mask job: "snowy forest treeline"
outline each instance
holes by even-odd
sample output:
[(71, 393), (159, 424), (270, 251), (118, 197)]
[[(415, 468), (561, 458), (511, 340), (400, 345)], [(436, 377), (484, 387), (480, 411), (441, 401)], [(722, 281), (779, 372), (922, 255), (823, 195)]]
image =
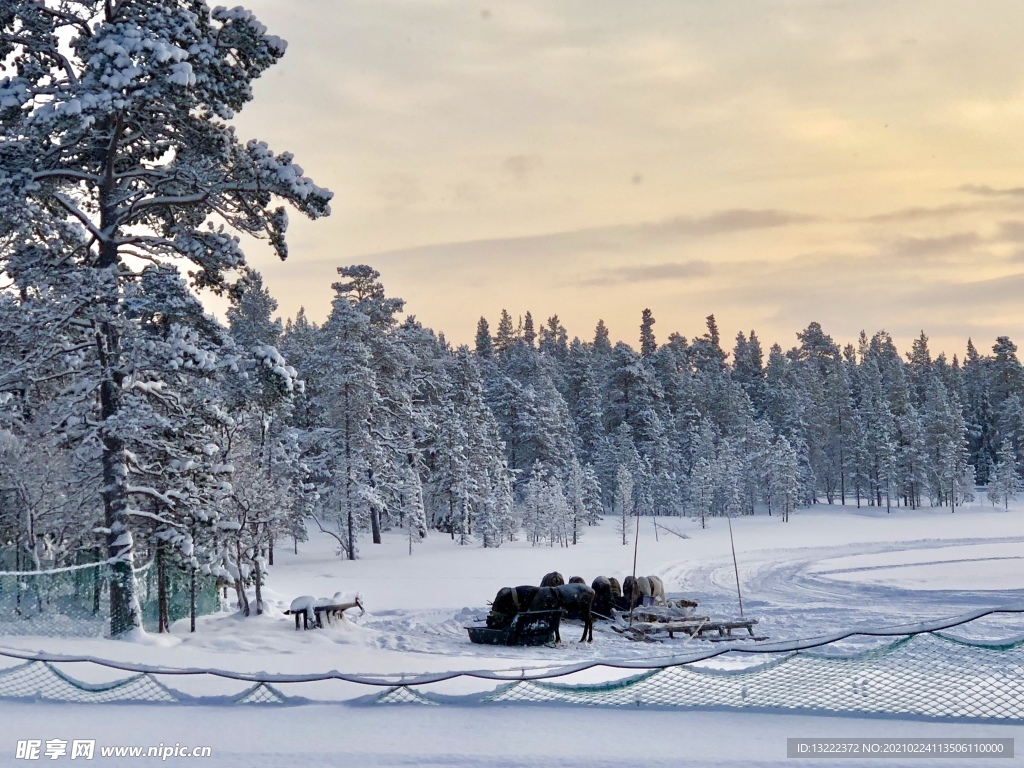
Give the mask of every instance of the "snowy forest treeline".
[[(637, 347), (612, 341), (602, 321), (590, 339), (572, 338), (555, 315), (538, 325), (529, 312), (515, 320), (504, 310), (493, 327), (481, 317), (473, 348), (454, 346), (404, 312), (404, 301), (387, 296), (378, 273), (366, 265), (341, 268), (330, 315), (320, 326), (301, 313), (284, 324), (273, 318), (277, 306), (256, 272), (234, 296), (225, 327), (205, 313), (172, 269), (149, 268), (132, 300), (130, 352), (138, 367), (122, 389), (146, 395), (130, 410), (136, 441), (128, 448), (135, 536), (176, 558), (202, 558), (207, 570), (258, 584), (276, 545), (303, 538), (307, 522), (333, 534), (344, 557), (356, 558), (361, 541), (380, 542), (382, 531), (400, 528), (412, 544), (433, 529), (463, 543), (494, 547), (520, 536), (538, 545), (576, 545), (599, 516), (613, 513), (623, 525), (632, 515), (744, 515), (760, 508), (785, 520), (794, 508), (815, 502), (900, 507), (959, 504), (972, 498), (976, 482), (988, 484), (993, 502), (1013, 498), (1024, 435), (1023, 374), (1012, 341), (999, 337), (990, 355), (980, 355), (970, 341), (965, 361), (932, 356), (923, 333), (903, 359), (885, 331), (841, 347), (814, 322), (796, 335), (797, 345), (764, 352), (756, 333), (740, 333), (727, 354), (712, 315), (704, 333), (690, 340), (674, 332), (659, 344), (649, 309), (640, 318)], [(0, 521), (4, 538), (31, 568), (65, 564), (74, 553), (101, 547), (100, 482), (85, 446), (72, 438), (75, 424), (88, 422), (85, 373), (68, 371), (59, 359), (37, 357), (42, 348), (74, 356), (74, 338), (50, 339), (49, 321), (66, 310), (57, 297), (0, 293), (0, 360), (24, 378), (6, 377), (0, 436)]]
[[(815, 502), (908, 506), (959, 504), (981, 480), (998, 503), (1014, 494), (1024, 434), (1021, 367), (1010, 339), (998, 338), (990, 356), (969, 347), (965, 360), (932, 359), (923, 334), (904, 361), (884, 332), (841, 349), (815, 323), (799, 333), (794, 349), (764, 352), (755, 334), (740, 335), (728, 354), (713, 320), (692, 340), (670, 333), (659, 345), (650, 311), (641, 318), (638, 348), (614, 343), (603, 323), (585, 340), (573, 339), (555, 316), (537, 325), (530, 314), (481, 320), (474, 348), (455, 347), (408, 315), (367, 265), (342, 268), (329, 317), (318, 326), (301, 314), (284, 324), (274, 321), (275, 301), (246, 262), (241, 235), (264, 240), (285, 260), (289, 209), (313, 220), (329, 215), (332, 192), (315, 184), (287, 152), (276, 153), (258, 139), (242, 141), (229, 121), (253, 98), (253, 82), (284, 55), (287, 46), (244, 8), (209, 7), (203, 0), (136, 2), (0, 0), (0, 508), (0, 558), (5, 569), (38, 570), (87, 561), (101, 562), (107, 574), (112, 637), (142, 627), (135, 566), (153, 559), (164, 594), (168, 569), (229, 580), (247, 614), (251, 585), (259, 613), (263, 576), (277, 547), (303, 539), (310, 524), (332, 534), (348, 559), (389, 528), (406, 531), (410, 548), (431, 530), (489, 548), (521, 536), (538, 545), (572, 545), (602, 513), (618, 515), (625, 540), (629, 515), (748, 515), (761, 505), (784, 520), (797, 505)], [(230, 299), (226, 325), (206, 313), (198, 297), (208, 291)]]

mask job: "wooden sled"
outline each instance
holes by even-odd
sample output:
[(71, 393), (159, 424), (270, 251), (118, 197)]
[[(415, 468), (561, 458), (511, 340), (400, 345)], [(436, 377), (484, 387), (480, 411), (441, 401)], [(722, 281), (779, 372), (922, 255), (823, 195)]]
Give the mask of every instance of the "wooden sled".
[[(628, 625), (628, 614), (619, 614), (612, 629), (633, 639), (655, 640), (660, 635), (667, 635), (668, 639), (674, 639), (677, 633), (686, 635), (692, 638), (714, 642), (744, 640), (763, 641), (768, 637), (754, 634), (754, 626), (759, 622), (755, 619), (712, 620), (708, 617), (689, 617), (685, 619), (669, 620), (649, 620), (649, 615), (642, 617), (648, 620), (639, 620), (635, 611), (632, 626)], [(732, 630), (745, 630), (747, 634), (734, 635)]]
[(528, 611), (517, 613), (507, 627), (497, 629), (484, 627), (466, 626), (471, 643), (511, 646), (537, 646), (553, 643), (558, 629), (561, 616), (561, 609), (539, 611)]

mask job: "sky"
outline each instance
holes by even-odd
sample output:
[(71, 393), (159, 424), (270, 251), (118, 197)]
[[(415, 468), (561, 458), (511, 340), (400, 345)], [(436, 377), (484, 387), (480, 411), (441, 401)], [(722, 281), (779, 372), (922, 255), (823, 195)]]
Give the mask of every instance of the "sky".
[(281, 263), (259, 244), (247, 250), (287, 317), (303, 306), (314, 321), (327, 317), (339, 266), (365, 262), (379, 271), (388, 294), (406, 299), (408, 311), (455, 343), (471, 343), (481, 315), (495, 327), (501, 309), (542, 320), (556, 313), (572, 336), (590, 339), (598, 319), (604, 319), (615, 339), (637, 344), (641, 311), (651, 308), (659, 341), (674, 331), (691, 338), (704, 332), (704, 317), (714, 312), (728, 347), (737, 331), (754, 329), (765, 344), (795, 345), (797, 332), (816, 320), (841, 344), (885, 328), (904, 351), (923, 329), (934, 350), (962, 356), (968, 336), (984, 351), (1002, 334), (1024, 343), (1024, 58), (1024, 3), (1007, 1), (656, 0), (634, 3), (605, 0), (248, 0), (262, 22), (290, 43), (284, 59), (255, 84), (255, 100), (235, 119), (241, 138), (256, 137), (293, 154), (311, 178), (335, 192), (331, 217), (313, 223), (291, 215), (289, 260)]

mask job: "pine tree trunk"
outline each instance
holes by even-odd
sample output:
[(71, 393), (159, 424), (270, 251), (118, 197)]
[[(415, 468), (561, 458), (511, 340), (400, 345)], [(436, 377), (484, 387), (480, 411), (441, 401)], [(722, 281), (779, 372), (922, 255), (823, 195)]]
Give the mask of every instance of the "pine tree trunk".
[[(842, 436), (840, 431), (840, 477), (841, 499), (841, 504), (845, 506), (846, 491), (845, 480), (846, 479), (845, 472), (845, 463), (844, 452), (842, 446)], [(840, 424), (841, 422), (841, 416), (840, 418)]]
[[(133, 560), (133, 543), (127, 515), (128, 502), (123, 441), (109, 430), (103, 429), (101, 463), (104, 486), (101, 495), (103, 502), (108, 555), (111, 574), (109, 591), (110, 607), (110, 637), (116, 637), (141, 627), (140, 607), (138, 603)], [(104, 423), (111, 424), (121, 407), (120, 383), (117, 375), (118, 382), (110, 378), (100, 384), (101, 411)], [(115, 333), (108, 327), (105, 340), (98, 332), (96, 341), (102, 348), (106, 342), (119, 343)], [(108, 357), (102, 351), (101, 357)]]
[(235, 560), (238, 576), (235, 580), (235, 586), (238, 608), (241, 613), (246, 617), (250, 616), (250, 606), (245, 587), (245, 582), (242, 573), (242, 569), (243, 561), (240, 543), (236, 542), (236, 558)]
[(94, 615), (98, 614), (100, 609), (101, 595), (102, 590), (101, 585), (102, 583), (100, 575), (101, 568), (98, 566), (94, 568), (93, 589), (93, 613)]
[(255, 582), (256, 615), (263, 615), (262, 586), (263, 574), (260, 566), (259, 557), (254, 557)]
[[(141, 627), (141, 611), (138, 603), (134, 569), (132, 538), (127, 511), (128, 507), (127, 478), (124, 443), (113, 426), (122, 407), (122, 386), (123, 374), (120, 368), (121, 340), (117, 329), (108, 322), (103, 322), (95, 330), (98, 358), (101, 368), (100, 394), (101, 426), (100, 432), (103, 487), (101, 494), (104, 510), (104, 524), (107, 530), (107, 547), (111, 570), (110, 589), (110, 636), (116, 637)], [(118, 233), (114, 220), (117, 201), (114, 175), (119, 139), (123, 131), (121, 124), (109, 124), (114, 118), (108, 118), (104, 127), (111, 130), (113, 140), (107, 153), (105, 176), (99, 190), (100, 231), (104, 233), (104, 239), (100, 241), (97, 271), (109, 273), (109, 293), (100, 298), (112, 317), (117, 317), (118, 286), (115, 274), (119, 260), (116, 238)]]
[(268, 566), (274, 566), (274, 538), (272, 534), (269, 538), (268, 547)]
[[(355, 560), (355, 533), (352, 501), (352, 472), (351, 468), (352, 456), (351, 444), (352, 444), (350, 410), (346, 406), (345, 413), (345, 468), (346, 472), (345, 493), (347, 520), (347, 535), (348, 547), (347, 556), (349, 560)], [(349, 402), (349, 387), (347, 383), (344, 388), (344, 400), (347, 406)]]
[(240, 577), (235, 580), (234, 586), (236, 591), (237, 603), (240, 613), (246, 617), (250, 616), (251, 612), (250, 606), (243, 579)]
[(194, 567), (190, 569), (190, 632), (195, 634), (196, 628), (196, 618), (197, 610), (196, 589), (197, 585), (196, 570)]
[(353, 513), (351, 507), (349, 507), (347, 515), (347, 539), (348, 543), (347, 552), (347, 558), (350, 560), (355, 560), (355, 537)]
[[(372, 541), (375, 544), (381, 544), (381, 525), (379, 508), (375, 505), (371, 506), (370, 514)], [(373, 469), (369, 467), (367, 471), (368, 478), (368, 482), (371, 488), (376, 488)]]
[(156, 558), (158, 633), (169, 632), (169, 619), (166, 566), (163, 541), (157, 545)]

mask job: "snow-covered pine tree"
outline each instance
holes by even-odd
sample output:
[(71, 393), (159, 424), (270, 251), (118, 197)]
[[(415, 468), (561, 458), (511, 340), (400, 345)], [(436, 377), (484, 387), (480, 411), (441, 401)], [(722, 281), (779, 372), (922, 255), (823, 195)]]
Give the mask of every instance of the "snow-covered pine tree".
[(523, 323), (522, 340), (529, 348), (534, 348), (537, 336), (532, 315), (530, 311), (527, 311)]
[(513, 344), (516, 340), (517, 334), (511, 317), (507, 310), (502, 309), (494, 341), (494, 350), (499, 353), (507, 351)]
[(539, 335), (539, 351), (543, 354), (560, 362), (564, 361), (568, 353), (568, 334), (557, 315), (552, 315), (541, 328)]
[(583, 501), (586, 512), (586, 521), (589, 526), (597, 525), (601, 520), (604, 509), (602, 502), (602, 490), (593, 465), (587, 463), (583, 468)]
[[(171, 0), (155, 3), (85, 1), (62, 4), (5, 0), (0, 5), (0, 44), (8, 74), (0, 80), (0, 217), (5, 231), (0, 266), (24, 291), (59, 283), (75, 308), (73, 319), (79, 351), (95, 360), (89, 384), (97, 405), (90, 421), (97, 440), (108, 554), (115, 574), (110, 592), (112, 636), (140, 626), (134, 583), (129, 457), (120, 428), (132, 363), (123, 353), (125, 337), (132, 332), (124, 304), (126, 289), (140, 278), (139, 265), (176, 257), (191, 263), (194, 288), (230, 289), (230, 272), (244, 268), (244, 257), (231, 229), (268, 238), (280, 256), (285, 257), (286, 211), (272, 207), (274, 198), (284, 199), (311, 218), (327, 214), (330, 193), (313, 184), (287, 154), (276, 155), (257, 140), (242, 145), (226, 122), (252, 98), (251, 82), (281, 57), (286, 47), (243, 8), (210, 10), (203, 0)], [(215, 213), (226, 229), (204, 224)]]
[(331, 526), (326, 529), (336, 538), (343, 553), (349, 560), (357, 558), (357, 535), (370, 526), (371, 509), (380, 509), (381, 501), (370, 478), (376, 446), (371, 426), (372, 414), (381, 404), (376, 374), (372, 366), (372, 354), (367, 339), (370, 334), (371, 319), (357, 305), (350, 293), (348, 283), (336, 283), (331, 315), (317, 333), (318, 354), (310, 359), (301, 374), (307, 385), (312, 412), (317, 418), (304, 435), (305, 460), (315, 475), (320, 496), (317, 520), (326, 519)]
[(472, 492), (470, 459), (467, 455), (470, 448), (466, 427), (454, 401), (449, 399), (436, 410), (438, 418), (426, 447), (428, 475), (424, 490), (428, 519), (434, 527), (449, 533), (452, 539), (464, 544), (470, 542), (472, 519), (470, 502), (468, 495)]
[[(233, 524), (228, 508), (234, 472), (226, 434), (236, 422), (230, 414), (235, 394), (243, 388), (241, 358), (226, 329), (207, 314), (171, 265), (145, 267), (137, 284), (126, 286), (124, 293), (126, 324), (120, 338), (125, 358), (132, 361), (131, 372), (122, 382), (123, 396), (119, 417), (129, 479), (125, 489), (130, 503), (125, 513), (135, 522), (134, 538), (147, 545), (157, 561), (160, 594), (164, 598), (167, 567), (172, 564), (197, 572), (231, 576), (244, 597), (247, 564), (237, 558), (238, 549), (248, 532)], [(160, 600), (160, 630), (168, 630), (166, 604)], [(286, 392), (292, 385), (292, 372), (277, 368), (287, 381), (280, 386)]]
[(511, 513), (512, 509), (511, 481), (497, 424), (493, 415), (486, 405), (483, 384), (477, 362), (466, 347), (461, 347), (456, 351), (451, 376), (451, 396), (466, 436), (465, 454), (467, 465), (469, 497), (468, 504), (475, 529), (484, 547), (497, 547), (512, 527)]
[(732, 376), (743, 388), (750, 400), (756, 417), (763, 418), (765, 411), (765, 389), (763, 351), (759, 340), (754, 330), (750, 330), (749, 340), (742, 331), (738, 333), (733, 353), (733, 361)]
[(709, 315), (706, 319), (707, 332), (703, 336), (695, 338), (689, 348), (689, 354), (690, 362), (697, 371), (708, 373), (718, 373), (725, 369), (726, 354), (720, 346), (720, 333), (714, 315)]
[(966, 426), (961, 405), (955, 394), (950, 394), (940, 379), (933, 378), (926, 390), (923, 419), (925, 450), (928, 456), (933, 503), (949, 503), (953, 511), (958, 500), (960, 479), (968, 467), (969, 449), (966, 437)]
[(653, 329), (655, 321), (652, 311), (648, 308), (643, 310), (640, 331), (640, 354), (644, 359), (653, 357), (657, 350), (657, 345)]
[(548, 510), (546, 506), (546, 471), (540, 462), (536, 461), (531, 469), (523, 490), (520, 517), (528, 539), (533, 546), (538, 546), (544, 535), (548, 524)]
[[(279, 485), (287, 498), (301, 486), (297, 473), (298, 452), (292, 450), (294, 442), (288, 422), (291, 416), (293, 397), (305, 389), (295, 370), (279, 352), (283, 330), (280, 320), (273, 317), (278, 305), (263, 284), (262, 277), (255, 270), (246, 281), (243, 291), (235, 296), (226, 313), (232, 338), (240, 348), (240, 365), (243, 375), (233, 393), (233, 411), (238, 422), (244, 413), (251, 430), (251, 443), (258, 449), (249, 458)], [(273, 512), (268, 531), (267, 558), (269, 564), (273, 566), (273, 544), (276, 537), (296, 529), (302, 523), (294, 519), (295, 510), (289, 502)]]
[(706, 519), (711, 513), (714, 506), (715, 498), (716, 481), (713, 467), (711, 462), (706, 456), (700, 456), (694, 464), (690, 477), (689, 490), (690, 506), (694, 513), (700, 516), (702, 529), (706, 527)]
[(590, 513), (587, 507), (587, 499), (586, 478), (584, 469), (575, 457), (570, 465), (565, 485), (565, 497), (569, 513), (569, 543), (575, 545), (579, 543), (583, 536)]
[(610, 353), (612, 349), (609, 330), (603, 319), (599, 319), (595, 329), (593, 344), (593, 351), (598, 357), (602, 357)]
[(771, 500), (780, 512), (784, 522), (788, 522), (791, 512), (799, 506), (800, 492), (799, 462), (797, 453), (785, 436), (779, 436), (769, 457), (768, 466), (769, 484), (771, 491)]
[(628, 544), (632, 526), (630, 518), (636, 515), (634, 494), (635, 482), (633, 473), (628, 464), (620, 464), (615, 475), (614, 507), (617, 517), (619, 530), (623, 546)]
[(1016, 455), (1011, 442), (1007, 439), (1002, 442), (994, 474), (989, 483), (988, 498), (994, 505), (1002, 503), (1007, 510), (1010, 501), (1016, 499), (1020, 483), (1020, 479), (1017, 469)]
[(999, 442), (996, 437), (995, 421), (991, 399), (993, 394), (990, 385), (990, 368), (989, 361), (978, 353), (971, 339), (968, 339), (961, 375), (964, 409), (971, 464), (977, 468), (979, 483), (987, 483), (994, 464)]
[(549, 546), (553, 546), (557, 543), (563, 546), (569, 546), (570, 529), (573, 513), (564, 494), (562, 481), (548, 475), (545, 484), (544, 493), (545, 505), (547, 512), (547, 535)]
[(605, 435), (602, 416), (602, 395), (597, 367), (594, 362), (592, 350), (578, 340), (574, 339), (569, 348), (565, 365), (566, 405), (575, 426), (576, 442), (576, 452), (582, 462), (589, 463), (595, 461), (598, 446)]
[(491, 336), (488, 322), (485, 317), (481, 317), (478, 322), (475, 340), (475, 345), (476, 353), (482, 357), (488, 358), (492, 356), (494, 352), (494, 344)]
[(225, 461), (231, 464), (235, 480), (228, 504), (238, 525), (234, 553), (238, 601), (242, 614), (249, 615), (249, 605), (241, 572), (245, 563), (250, 566), (256, 593), (256, 614), (263, 613), (262, 588), (268, 565), (273, 565), (274, 542), (287, 535), (297, 537), (304, 526), (304, 515), (309, 505), (297, 441), (288, 424), (293, 396), (304, 388), (295, 371), (278, 352), (282, 328), (280, 322), (272, 318), (278, 304), (264, 287), (258, 273), (253, 273), (243, 292), (235, 297), (227, 313), (232, 337), (239, 346), (240, 379), (227, 388), (230, 419), (224, 426)]

